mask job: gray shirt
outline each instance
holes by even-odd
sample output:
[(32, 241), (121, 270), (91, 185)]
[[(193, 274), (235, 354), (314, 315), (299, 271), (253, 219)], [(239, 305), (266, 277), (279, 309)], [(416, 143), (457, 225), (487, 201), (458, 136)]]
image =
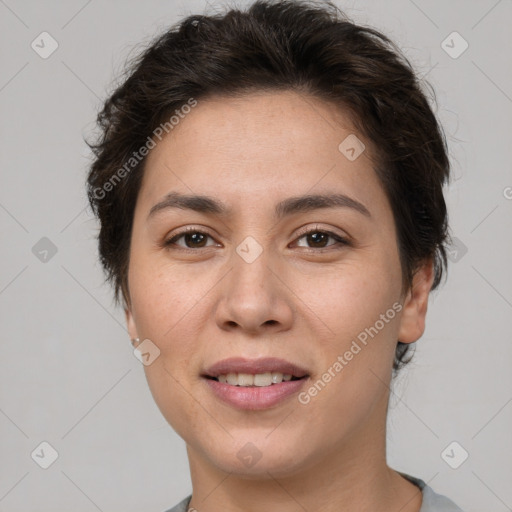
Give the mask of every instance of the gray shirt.
[[(446, 497), (435, 493), (431, 487), (427, 485), (424, 481), (401, 472), (399, 472), (402, 476), (418, 486), (421, 490), (423, 495), (421, 508), (419, 512), (464, 512), (455, 503)], [(191, 499), (191, 495), (189, 495), (174, 507), (164, 512), (186, 512)]]

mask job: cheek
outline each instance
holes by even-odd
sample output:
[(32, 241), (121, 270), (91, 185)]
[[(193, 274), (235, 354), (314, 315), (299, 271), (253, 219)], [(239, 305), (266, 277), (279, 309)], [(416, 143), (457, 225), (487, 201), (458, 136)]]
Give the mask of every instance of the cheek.
[(195, 369), (190, 362), (197, 359), (198, 351), (197, 342), (201, 319), (197, 318), (198, 302), (205, 293), (206, 283), (197, 279), (188, 279), (171, 266), (145, 265), (134, 259), (131, 274), (130, 289), (132, 296), (132, 311), (140, 338), (149, 338), (158, 348), (160, 352), (159, 357), (150, 365), (144, 367), (147, 381), (153, 397), (162, 414), (172, 426), (179, 430), (181, 422), (179, 411), (188, 411), (187, 415), (192, 414), (194, 408), (189, 395), (185, 390), (190, 387), (185, 383), (196, 379), (197, 375), (190, 373)]
[[(360, 274), (354, 267), (352, 272), (346, 271), (325, 285), (323, 294), (316, 292), (309, 294), (311, 309), (318, 313), (331, 330), (327, 335), (316, 338), (318, 365), (319, 373), (315, 375), (302, 398), (304, 412), (310, 411), (310, 427), (316, 442), (321, 443), (323, 435), (334, 439), (350, 437), (379, 407), (384, 407), (396, 344), (398, 330), (400, 281), (396, 284), (376, 269)], [(342, 422), (329, 420), (329, 418), (343, 418)]]
[(130, 291), (132, 299), (132, 310), (140, 337), (150, 339), (160, 349), (160, 354), (151, 365), (143, 366), (150, 391), (156, 404), (165, 418), (182, 437), (187, 438), (188, 431), (196, 416), (200, 416), (200, 411), (196, 409), (196, 402), (190, 398), (191, 361), (197, 358), (198, 348), (194, 341), (200, 327), (196, 313), (199, 299), (207, 292), (207, 280), (190, 279), (172, 265), (166, 264), (157, 267), (154, 262), (133, 257), (130, 270)]
[[(329, 328), (325, 336), (319, 336), (314, 340), (318, 359), (321, 363), (310, 387), (305, 390), (304, 402), (310, 400), (308, 407), (317, 411), (319, 420), (323, 424), (321, 411), (328, 411), (335, 417), (344, 417), (347, 423), (344, 428), (350, 429), (355, 425), (361, 424), (386, 394), (395, 351), (399, 322), (401, 277), (399, 263), (393, 258), (381, 258), (374, 252), (368, 254), (368, 258), (356, 259), (339, 267), (336, 272), (315, 281), (322, 287), (305, 286), (301, 291), (310, 310), (315, 312)], [(332, 426), (332, 436), (340, 435), (336, 426)]]
[[(391, 251), (388, 257), (382, 257), (383, 251), (365, 250), (364, 254), (360, 253), (346, 258), (338, 265), (317, 269), (313, 272), (290, 272), (286, 281), (293, 283), (293, 291), (301, 300), (296, 303), (301, 312), (300, 316), (314, 320), (321, 332), (325, 332), (325, 336), (320, 336), (316, 342), (322, 344), (327, 351), (330, 344), (336, 350), (341, 349), (362, 331), (371, 326), (396, 302), (400, 300), (401, 276), (398, 256)], [(397, 328), (396, 314), (386, 324), (385, 335), (392, 335)]]
[(189, 276), (174, 265), (169, 263), (160, 264), (147, 258), (134, 258), (130, 267), (130, 291), (132, 298), (134, 316), (140, 334), (151, 339), (158, 344), (164, 344), (164, 340), (168, 339), (176, 329), (187, 323), (186, 318), (207, 290), (207, 276), (202, 279), (198, 279), (198, 273)]

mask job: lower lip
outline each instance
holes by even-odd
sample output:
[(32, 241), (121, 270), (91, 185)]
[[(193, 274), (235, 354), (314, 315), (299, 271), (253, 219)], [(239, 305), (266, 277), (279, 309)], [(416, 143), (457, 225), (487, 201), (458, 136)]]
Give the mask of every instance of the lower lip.
[(299, 391), (305, 384), (309, 377), (306, 377), (301, 379), (292, 381), (284, 381), (278, 384), (273, 384), (269, 386), (259, 387), (255, 386), (251, 387), (235, 386), (220, 382), (216, 380), (205, 378), (208, 385), (218, 398), (227, 403), (239, 409), (252, 410), (260, 410), (272, 407)]

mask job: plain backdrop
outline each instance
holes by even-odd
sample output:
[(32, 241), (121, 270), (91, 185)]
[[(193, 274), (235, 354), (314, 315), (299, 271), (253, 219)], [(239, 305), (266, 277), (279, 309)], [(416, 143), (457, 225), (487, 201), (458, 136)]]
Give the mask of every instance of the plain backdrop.
[[(104, 284), (96, 247), (97, 224), (87, 206), (84, 185), (90, 154), (83, 137), (92, 133), (97, 112), (129, 55), (186, 14), (219, 11), (222, 2), (151, 0), (90, 0), (46, 1), (0, 0), (0, 173), (1, 266), (0, 271), (0, 511), (19, 512), (164, 511), (192, 492), (184, 444), (162, 417), (151, 397), (140, 362), (134, 357), (121, 310), (113, 307), (111, 290)], [(512, 312), (512, 127), (512, 2), (508, 0), (448, 1), (395, 0), (341, 0), (337, 3), (356, 21), (382, 30), (401, 46), (423, 79), (430, 81), (437, 93), (437, 113), (447, 133), (454, 177), (447, 193), (452, 234), (455, 238), (447, 282), (431, 296), (426, 333), (417, 345), (415, 359), (394, 384), (388, 426), (388, 459), (392, 467), (424, 479), (438, 492), (449, 496), (468, 512), (500, 512), (512, 509), (512, 341), (510, 331)], [(52, 461), (52, 449), (59, 455), (46, 470), (40, 466)]]

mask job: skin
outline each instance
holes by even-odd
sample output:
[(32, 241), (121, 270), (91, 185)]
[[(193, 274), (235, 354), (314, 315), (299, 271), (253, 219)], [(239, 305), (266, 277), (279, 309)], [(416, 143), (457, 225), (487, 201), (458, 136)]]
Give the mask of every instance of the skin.
[[(393, 212), (372, 166), (371, 143), (358, 134), (367, 149), (352, 162), (337, 147), (354, 130), (347, 115), (319, 99), (289, 91), (253, 93), (237, 98), (216, 98), (201, 101), (149, 154), (134, 216), (128, 278), (130, 304), (125, 308), (130, 337), (150, 340), (160, 349), (160, 356), (144, 369), (153, 397), (167, 421), (186, 442), (193, 487), (191, 506), (200, 512), (280, 510), (369, 511), (419, 512), (422, 496), (418, 488), (387, 466), (385, 452), (386, 417), (393, 358), (397, 340), (410, 344), (422, 336), (433, 274), (431, 262), (426, 262), (415, 275), (412, 288), (404, 294)], [(207, 367), (224, 358), (239, 356), (250, 358), (276, 356), (305, 366), (314, 384), (350, 346), (352, 341), (398, 301), (404, 308), (306, 405), (299, 403), (296, 395), (265, 411), (246, 411), (233, 408), (217, 399), (200, 375)], [(290, 196), (331, 193), (345, 194), (367, 206), (370, 217), (346, 206), (297, 213), (277, 221), (273, 216), (274, 205)], [(150, 209), (170, 192), (213, 196), (232, 208), (232, 215), (224, 217), (176, 208), (163, 209), (148, 219)], [(250, 264), (237, 254), (236, 247), (249, 235), (261, 246), (262, 254)], [(188, 225), (211, 236), (199, 241), (183, 236), (166, 249), (162, 244)], [(257, 463), (247, 468), (236, 454), (250, 441), (262, 456)], [(315, 239), (302, 235), (303, 228), (332, 232), (350, 240), (344, 245), (331, 238)]]

